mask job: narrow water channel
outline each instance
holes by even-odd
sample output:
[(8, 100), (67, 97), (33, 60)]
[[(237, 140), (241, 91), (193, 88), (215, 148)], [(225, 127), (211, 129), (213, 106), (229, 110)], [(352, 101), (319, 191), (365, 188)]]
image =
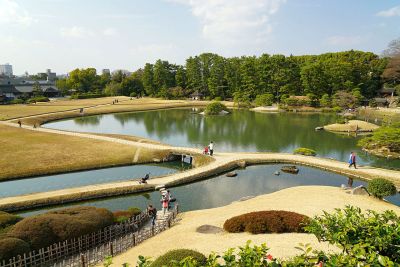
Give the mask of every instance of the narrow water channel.
[[(173, 196), (177, 198), (181, 210), (186, 211), (212, 208), (227, 205), (244, 197), (260, 195), (270, 193), (286, 188), (305, 185), (318, 185), (335, 186), (339, 187), (342, 184), (347, 184), (347, 177), (333, 173), (309, 167), (299, 166), (300, 171), (297, 175), (281, 172), (279, 176), (273, 174), (281, 169), (282, 164), (272, 164), (270, 165), (257, 165), (237, 170), (238, 176), (232, 178), (221, 175), (193, 183), (177, 187), (171, 189)], [(29, 216), (46, 212), (51, 210), (74, 206), (93, 206), (106, 208), (113, 211), (126, 209), (130, 207), (138, 207), (142, 209), (146, 208), (148, 204), (153, 204), (160, 210), (160, 193), (156, 191), (143, 194), (137, 194), (111, 198), (82, 202), (75, 204), (53, 207), (30, 211), (20, 212), (19, 214), (23, 216)], [(396, 205), (400, 205), (400, 195), (395, 195), (386, 199)], [(353, 186), (366, 185), (366, 182), (354, 180)]]
[(0, 182), (0, 197), (6, 197), (41, 192), (49, 191), (82, 186), (96, 184), (115, 182), (127, 180), (138, 179), (145, 176), (145, 174), (150, 173), (150, 177), (160, 176), (172, 174), (185, 169), (190, 168), (190, 165), (179, 162), (166, 162), (168, 163), (163, 163), (148, 165), (136, 165), (101, 169), (69, 173), (36, 177), (10, 181)]

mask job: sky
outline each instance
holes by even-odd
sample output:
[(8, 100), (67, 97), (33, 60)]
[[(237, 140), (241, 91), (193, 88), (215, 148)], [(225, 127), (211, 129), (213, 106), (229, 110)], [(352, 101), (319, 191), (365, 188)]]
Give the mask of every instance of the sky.
[(133, 71), (160, 58), (176, 64), (184, 64), (187, 58), (206, 52), (216, 53), (228, 57), (234, 56), (270, 54), (299, 55), (343, 51), (350, 49), (368, 51), (380, 54), (391, 40), (400, 38), (400, 0), (149, 0), (0, 0), (0, 64), (11, 63), (16, 74), (44, 72), (48, 67), (59, 74), (67, 73), (76, 68), (94, 67), (99, 71), (105, 68), (113, 70), (122, 69)]

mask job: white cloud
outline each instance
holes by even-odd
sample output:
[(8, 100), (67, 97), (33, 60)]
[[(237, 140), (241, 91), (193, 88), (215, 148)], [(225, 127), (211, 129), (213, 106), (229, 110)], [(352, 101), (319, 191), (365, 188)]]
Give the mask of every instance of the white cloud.
[(400, 6), (396, 6), (392, 8), (389, 8), (391, 9), (381, 11), (376, 14), (378, 16), (387, 17), (400, 16)]
[(114, 36), (118, 34), (118, 31), (114, 28), (109, 27), (109, 28), (104, 29), (103, 31), (103, 35), (108, 36)]
[(334, 36), (331, 36), (326, 39), (326, 43), (330, 44), (328, 45), (339, 46), (352, 46), (360, 44), (364, 42), (365, 40), (365, 38), (360, 36), (345, 36), (338, 35)]
[(0, 0), (0, 24), (16, 24), (28, 26), (29, 25), (34, 21), (27, 11), (20, 7), (18, 3), (13, 0)]
[(60, 31), (61, 36), (65, 37), (66, 38), (84, 38), (93, 36), (94, 34), (92, 31), (83, 27), (75, 26), (68, 28), (61, 28)]
[(200, 20), (202, 25), (202, 33), (204, 38), (221, 43), (236, 42), (250, 42), (252, 43), (265, 41), (269, 33), (272, 31), (271, 16), (277, 12), (282, 4), (287, 0), (197, 0), (167, 0), (167, 1), (186, 5), (190, 7), (192, 14)]

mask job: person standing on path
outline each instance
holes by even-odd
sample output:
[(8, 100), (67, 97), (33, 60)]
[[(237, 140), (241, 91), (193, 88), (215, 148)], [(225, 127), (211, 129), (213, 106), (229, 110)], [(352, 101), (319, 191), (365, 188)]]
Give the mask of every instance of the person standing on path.
[(162, 195), (161, 204), (162, 202), (162, 208), (163, 214), (164, 216), (167, 211), (168, 213), (169, 198), (167, 193), (166, 193)]
[(351, 168), (352, 164), (356, 170), (357, 169), (356, 164), (356, 154), (353, 152), (352, 151), (349, 157), (349, 168)]
[(22, 123), (19, 119), (17, 123), (19, 124), (19, 127), (22, 127)]
[(213, 156), (214, 144), (212, 140), (209, 145), (209, 150), (210, 156)]
[(155, 226), (155, 223), (157, 215), (157, 211), (155, 207), (153, 207), (150, 203), (147, 210), (149, 216), (150, 216), (152, 224), (152, 226)]

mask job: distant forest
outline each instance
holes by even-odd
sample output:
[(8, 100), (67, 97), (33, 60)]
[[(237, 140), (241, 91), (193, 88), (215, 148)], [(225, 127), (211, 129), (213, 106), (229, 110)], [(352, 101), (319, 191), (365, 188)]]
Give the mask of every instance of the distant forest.
[(110, 74), (106, 73), (98, 75), (94, 68), (72, 70), (68, 78), (57, 81), (57, 87), (66, 93), (72, 91), (78, 94), (92, 94), (139, 96), (147, 95), (172, 99), (188, 97), (193, 93), (199, 93), (208, 99), (244, 99), (251, 102), (261, 95), (268, 95), (275, 101), (280, 101), (286, 99), (290, 96), (307, 96), (317, 99), (328, 99), (340, 91), (355, 95), (360, 98), (367, 99), (375, 97), (383, 84), (382, 75), (390, 59), (389, 57), (380, 57), (374, 53), (350, 50), (345, 52), (327, 53), (319, 55), (289, 56), (264, 54), (259, 57), (249, 56), (227, 58), (211, 53), (204, 53), (187, 59), (185, 66), (173, 64), (163, 60), (158, 60), (153, 64), (147, 63), (143, 68), (128, 74), (123, 71), (117, 71)]

